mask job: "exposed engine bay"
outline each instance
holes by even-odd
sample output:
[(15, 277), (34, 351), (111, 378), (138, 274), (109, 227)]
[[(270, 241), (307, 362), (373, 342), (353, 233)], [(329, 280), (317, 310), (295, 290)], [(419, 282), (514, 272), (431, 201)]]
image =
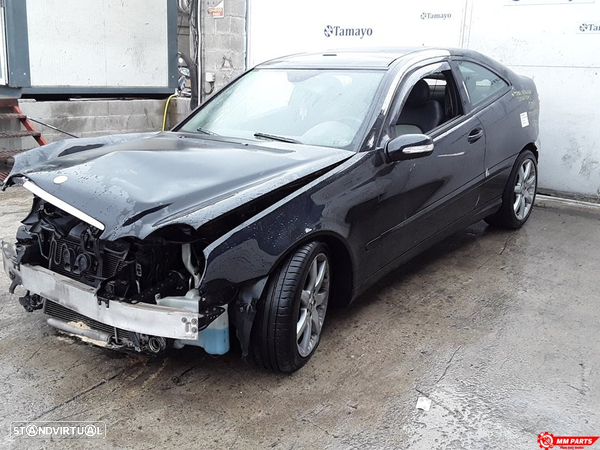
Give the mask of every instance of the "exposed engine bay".
[(99, 230), (75, 217), (36, 197), (32, 212), (23, 222), (26, 226), (21, 227), (17, 235), (18, 248), (24, 252), (20, 262), (45, 266), (49, 269), (90, 286), (99, 288), (98, 295), (108, 299), (115, 299), (136, 302), (140, 301), (151, 302), (154, 297), (150, 292), (151, 288), (168, 278), (172, 279), (172, 283), (165, 287), (169, 294), (175, 295), (185, 291), (189, 288), (186, 277), (182, 273), (188, 272), (183, 266), (181, 256), (174, 253), (180, 250), (176, 244), (168, 244), (159, 240), (142, 243), (124, 240), (103, 242), (99, 240)]
[[(261, 229), (243, 225), (347, 160), (353, 154), (344, 150), (306, 147), (300, 152), (276, 149), (269, 144), (231, 146), (230, 142), (195, 140), (179, 134), (164, 133), (157, 135), (122, 135), (57, 142), (18, 156), (2, 190), (13, 185), (22, 186), (34, 195), (33, 206), (18, 232), (16, 243), (2, 242), (1, 250), (4, 269), (12, 283), (10, 293), (20, 286), (27, 292), (18, 300), (27, 311), (44, 310), (49, 326), (98, 346), (158, 355), (169, 347), (198, 346), (210, 354), (221, 355), (229, 351), (232, 335), (239, 340), (243, 359), (249, 355), (251, 335), (258, 302), (277, 259), (288, 251), (288, 238), (261, 245), (242, 243), (254, 235), (264, 240)], [(249, 159), (242, 172), (237, 166), (221, 163), (222, 152), (238, 153), (240, 160)], [(292, 233), (308, 234), (315, 228), (279, 218), (277, 222), (290, 224)], [(151, 172), (130, 170), (132, 159)], [(165, 176), (161, 168), (168, 168), (172, 176)], [(80, 170), (92, 175), (82, 177)], [(296, 210), (286, 208), (286, 215)]]
[[(61, 331), (81, 337), (97, 345), (153, 354), (161, 353), (170, 346), (180, 348), (185, 345), (202, 346), (208, 353), (221, 354), (229, 350), (227, 300), (232, 299), (235, 293), (230, 290), (218, 298), (202, 296), (197, 287), (203, 265), (202, 242), (177, 242), (179, 235), (170, 240), (161, 236), (151, 236), (143, 241), (135, 238), (123, 238), (116, 241), (104, 241), (100, 239), (101, 231), (40, 198), (35, 196), (32, 210), (18, 231), (14, 257), (16, 264), (46, 269), (50, 272), (85, 285), (93, 291), (99, 305), (109, 310), (114, 304), (147, 305), (188, 310), (198, 314), (189, 320), (188, 329), (197, 339), (171, 339), (165, 336), (153, 336), (108, 325), (64, 306), (52, 299), (28, 292), (18, 301), (29, 311), (41, 309), (49, 316), (48, 323)], [(16, 276), (10, 288), (12, 292), (20, 281)]]

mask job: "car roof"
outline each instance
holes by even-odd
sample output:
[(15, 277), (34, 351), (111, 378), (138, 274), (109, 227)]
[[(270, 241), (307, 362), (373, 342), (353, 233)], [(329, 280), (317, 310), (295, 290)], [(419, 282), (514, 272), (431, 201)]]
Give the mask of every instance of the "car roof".
[[(256, 67), (285, 67), (289, 68), (296, 67), (306, 67), (323, 68), (330, 67), (353, 68), (363, 68), (386, 69), (396, 60), (409, 54), (417, 54), (421, 52), (425, 53), (435, 49), (428, 47), (374, 47), (370, 48), (355, 48), (333, 49), (319, 52), (303, 53), (286, 56), (274, 59), (263, 63)], [(448, 49), (436, 49), (439, 50), (445, 50), (449, 53)]]
[(506, 67), (482, 54), (473, 50), (454, 48), (430, 47), (372, 47), (368, 48), (354, 48), (334, 49), (318, 52), (300, 53), (273, 59), (258, 65), (257, 68), (310, 68), (375, 69), (386, 70), (396, 61), (402, 58), (411, 59), (418, 59), (420, 55), (425, 60), (433, 57), (456, 56), (466, 57), (484, 62), (503, 72), (507, 71)]

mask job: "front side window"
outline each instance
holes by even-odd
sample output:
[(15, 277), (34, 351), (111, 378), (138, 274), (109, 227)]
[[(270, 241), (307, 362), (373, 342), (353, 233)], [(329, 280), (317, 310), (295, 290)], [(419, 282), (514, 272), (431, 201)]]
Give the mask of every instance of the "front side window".
[(263, 69), (255, 69), (228, 87), (183, 125), (179, 131), (205, 133), (245, 139), (278, 139), (312, 145), (341, 148), (349, 148), (358, 134), (365, 121), (379, 85), (385, 72), (381, 71), (353, 70)]
[(426, 134), (463, 114), (455, 81), (450, 70), (439, 70), (423, 77), (413, 85), (398, 119), (392, 127), (392, 136), (395, 137), (406, 134)]
[(457, 61), (458, 67), (465, 82), (465, 86), (472, 105), (476, 106), (482, 103), (500, 91), (508, 87), (507, 83), (495, 73), (477, 64), (466, 61)]

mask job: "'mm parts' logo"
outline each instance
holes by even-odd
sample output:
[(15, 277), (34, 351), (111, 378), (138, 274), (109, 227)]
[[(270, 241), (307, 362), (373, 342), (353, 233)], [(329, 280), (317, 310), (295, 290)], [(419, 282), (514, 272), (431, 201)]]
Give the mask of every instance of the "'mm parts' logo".
[(354, 28), (337, 26), (327, 25), (324, 29), (324, 35), (327, 37), (356, 37), (362, 39), (366, 36), (372, 36), (373, 32), (373, 28)]
[(423, 12), (420, 16), (422, 20), (436, 19), (441, 20), (451, 19), (452, 15), (451, 13), (431, 13)]
[(538, 441), (539, 447), (543, 450), (551, 450), (557, 448), (562, 450), (577, 449), (584, 449), (585, 446), (593, 446), (595, 442), (599, 439), (599, 436), (554, 436), (553, 434), (546, 432), (538, 434)]

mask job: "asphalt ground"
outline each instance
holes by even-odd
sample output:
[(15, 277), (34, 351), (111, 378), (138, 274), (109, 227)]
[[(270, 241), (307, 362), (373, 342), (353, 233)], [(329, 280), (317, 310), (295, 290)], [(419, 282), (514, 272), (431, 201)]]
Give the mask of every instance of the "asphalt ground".
[[(8, 278), (0, 273), (0, 445), (4, 448), (89, 448), (166, 449), (170, 448), (379, 449), (536, 449), (538, 434), (546, 431), (555, 435), (600, 435), (600, 293), (598, 269), (600, 265), (600, 210), (541, 201), (524, 228), (516, 232), (493, 229), (482, 222), (459, 232), (391, 274), (349, 308), (329, 312), (319, 349), (307, 366), (293, 375), (270, 374), (242, 361), (237, 351), (215, 359), (198, 348), (185, 348), (158, 358), (128, 355), (89, 345), (57, 333), (47, 325), (41, 312), (28, 313), (17, 303), (18, 295), (8, 295)], [(11, 421), (105, 421), (107, 437), (102, 440), (48, 440), (11, 437)], [(0, 237), (12, 239), (32, 200), (20, 187), (0, 194)], [(433, 401), (428, 412), (415, 407), (420, 396)]]

